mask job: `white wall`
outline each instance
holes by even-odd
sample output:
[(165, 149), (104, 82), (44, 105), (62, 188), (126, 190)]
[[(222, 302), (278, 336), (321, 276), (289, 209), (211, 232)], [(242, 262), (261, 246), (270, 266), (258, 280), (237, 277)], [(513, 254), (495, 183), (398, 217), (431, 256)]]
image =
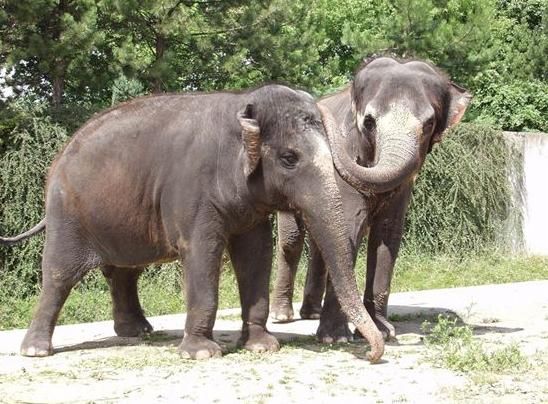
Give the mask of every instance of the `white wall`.
[(536, 255), (548, 255), (548, 134), (528, 133), (524, 135), (524, 144), (523, 153), (524, 157), (523, 168), (524, 201), (523, 212), (523, 235), (525, 252)]

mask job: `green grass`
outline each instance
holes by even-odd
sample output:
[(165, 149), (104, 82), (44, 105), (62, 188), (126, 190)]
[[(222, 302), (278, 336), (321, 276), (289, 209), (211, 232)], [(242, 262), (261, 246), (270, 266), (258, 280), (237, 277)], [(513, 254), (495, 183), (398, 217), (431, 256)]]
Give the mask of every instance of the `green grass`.
[[(392, 292), (441, 288), (548, 279), (548, 258), (489, 256), (467, 258), (414, 256), (404, 255), (398, 259), (392, 288)], [(140, 282), (140, 297), (147, 316), (185, 312), (185, 306), (180, 284), (180, 270), (175, 264), (147, 269)], [(94, 271), (88, 275), (85, 282), (79, 285), (73, 290), (64, 307), (58, 323), (63, 324), (104, 320), (111, 319), (111, 303), (107, 285), (99, 271)], [(9, 293), (16, 285), (0, 285), (0, 329), (28, 328), (37, 299), (36, 295), (22, 298), (15, 293)], [(229, 264), (225, 264), (221, 275), (219, 295), (219, 308), (239, 307), (239, 299), (236, 281)], [(302, 299), (306, 260), (303, 259), (297, 278), (295, 290), (295, 301)], [(365, 259), (360, 256), (357, 265), (357, 278), (361, 289), (364, 285)], [(16, 282), (14, 278), (9, 278), (10, 282)]]
[(466, 325), (457, 325), (458, 319), (439, 314), (437, 321), (433, 324), (427, 321), (423, 323), (422, 329), (427, 334), (424, 340), (428, 348), (427, 358), (437, 365), (461, 372), (484, 372), (497, 374), (504, 373), (515, 373), (527, 370), (530, 366), (528, 360), (515, 343), (501, 346), (491, 349), (487, 348), (484, 343), (473, 335), (473, 329)]
[(490, 255), (488, 256), (473, 256), (469, 258), (458, 258), (446, 256), (435, 257), (415, 256), (402, 256), (397, 262), (397, 267), (394, 275), (392, 292), (432, 289), (471, 286), (486, 284), (495, 284), (536, 280), (548, 280), (548, 258), (514, 256)]

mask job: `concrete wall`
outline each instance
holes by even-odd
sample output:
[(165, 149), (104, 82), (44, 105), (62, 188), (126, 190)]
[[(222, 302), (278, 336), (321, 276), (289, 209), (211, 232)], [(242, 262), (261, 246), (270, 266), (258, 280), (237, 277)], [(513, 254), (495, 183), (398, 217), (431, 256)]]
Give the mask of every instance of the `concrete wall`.
[(548, 255), (548, 133), (524, 133), (504, 132), (513, 153), (522, 154), (522, 165), (523, 169), (521, 173), (514, 169), (509, 169), (509, 178), (514, 188), (514, 205), (516, 209), (508, 220), (507, 227), (507, 240), (514, 251), (518, 251), (533, 255)]

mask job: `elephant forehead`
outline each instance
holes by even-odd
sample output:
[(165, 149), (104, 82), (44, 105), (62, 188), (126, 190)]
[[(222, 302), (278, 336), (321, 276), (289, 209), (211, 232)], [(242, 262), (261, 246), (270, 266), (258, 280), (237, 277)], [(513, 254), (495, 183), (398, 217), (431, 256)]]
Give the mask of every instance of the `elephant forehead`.
[(422, 128), (421, 119), (417, 117), (407, 103), (403, 102), (395, 102), (390, 104), (383, 114), (377, 118), (377, 124), (378, 132), (387, 134), (390, 133), (397, 133), (404, 130), (410, 134), (413, 132), (419, 136), (422, 132)]

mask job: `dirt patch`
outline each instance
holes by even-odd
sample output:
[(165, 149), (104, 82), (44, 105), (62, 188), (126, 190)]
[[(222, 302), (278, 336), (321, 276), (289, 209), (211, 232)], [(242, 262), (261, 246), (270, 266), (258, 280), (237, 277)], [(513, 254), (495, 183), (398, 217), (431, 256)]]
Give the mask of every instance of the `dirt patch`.
[[(317, 326), (317, 321), (297, 321), (287, 324), (272, 324), (268, 326), (283, 342), (281, 352), (264, 355), (252, 354), (235, 348), (240, 323), (233, 318), (237, 310), (221, 312), (215, 328), (215, 339), (223, 345), (226, 352), (223, 358), (199, 362), (179, 359), (176, 349), (182, 335), (183, 315), (167, 316), (149, 319), (157, 331), (145, 339), (119, 338), (113, 336), (112, 323), (108, 322), (57, 327), (54, 338), (55, 356), (41, 359), (23, 358), (16, 353), (24, 332), (19, 330), (0, 333), (0, 400), (7, 402), (169, 402), (173, 401), (206, 402), (290, 402), (344, 400), (375, 402), (423, 402), (442, 401), (535, 403), (548, 401), (548, 301), (545, 296), (548, 281), (395, 294), (391, 298), (391, 316), (398, 333), (398, 340), (388, 344), (383, 362), (372, 366), (364, 358), (368, 346), (360, 342), (332, 345), (319, 345), (312, 336)], [(438, 313), (451, 313), (473, 326), (474, 338), (480, 339), (488, 349), (515, 343), (528, 362), (527, 371), (483, 372), (459, 372), (436, 366), (429, 356), (421, 326), (424, 320), (436, 318)]]

